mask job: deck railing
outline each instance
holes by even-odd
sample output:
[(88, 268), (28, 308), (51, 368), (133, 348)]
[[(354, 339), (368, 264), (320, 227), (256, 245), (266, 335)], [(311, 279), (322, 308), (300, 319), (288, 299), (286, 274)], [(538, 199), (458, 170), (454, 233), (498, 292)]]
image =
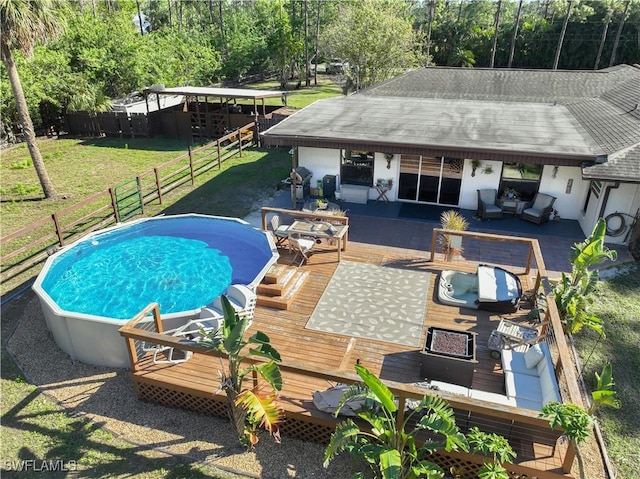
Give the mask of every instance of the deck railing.
[[(475, 426), (486, 432), (491, 432), (502, 435), (513, 444), (530, 444), (520, 450), (517, 463), (509, 465), (509, 470), (519, 474), (526, 474), (530, 477), (547, 478), (559, 478), (561, 474), (545, 469), (542, 465), (552, 456), (559, 456), (570, 470), (572, 464), (567, 464), (567, 447), (558, 441), (563, 432), (559, 429), (552, 430), (546, 420), (539, 418), (537, 412), (503, 405), (498, 408), (489, 403), (468, 397), (451, 395), (441, 391), (433, 391), (434, 394), (442, 395), (454, 410), (458, 426), (465, 432)], [(153, 302), (120, 329), (120, 333), (126, 340), (134, 377), (147, 353), (143, 351), (140, 344), (155, 344), (203, 355), (223, 358), (223, 362), (215, 361), (207, 364), (207, 371), (213, 377), (217, 374), (216, 368), (225, 367), (225, 355), (216, 351), (206, 350), (193, 341), (162, 334), (162, 323), (158, 305)], [(335, 384), (350, 384), (360, 380), (355, 373), (331, 370), (321, 370), (305, 365), (283, 361), (278, 365), (283, 374), (283, 389), (280, 394), (281, 402), (287, 415), (287, 375), (319, 379)], [(443, 466), (464, 465), (468, 473), (463, 478), (473, 478), (487, 457), (464, 453), (448, 453), (440, 450), (433, 458)], [(398, 424), (404, 420), (405, 407), (409, 401), (421, 399), (426, 392), (423, 388), (391, 381), (384, 381), (398, 400)], [(325, 435), (314, 433), (315, 441), (319, 437), (327, 438), (339, 420), (327, 414), (319, 421), (318, 414), (308, 415), (308, 420), (328, 428)], [(224, 394), (212, 388), (210, 400), (225, 404)], [(536, 448), (547, 446), (545, 456), (536, 456)], [(246, 359), (247, 364), (260, 362), (260, 359)], [(151, 315), (154, 321), (142, 321)], [(257, 385), (258, 377), (254, 376), (251, 380)], [(296, 420), (301, 420), (301, 414), (295, 413)], [(177, 364), (169, 367), (181, 367)]]
[[(92, 195), (76, 204), (53, 213), (0, 239), (2, 254), (0, 261), (2, 271), (0, 279), (5, 282), (37, 266), (59, 248), (97, 229), (120, 222), (118, 207), (114, 187)], [(156, 201), (162, 204), (164, 195), (187, 183), (195, 184), (195, 178), (215, 167), (220, 168), (222, 163), (237, 154), (242, 156), (243, 149), (253, 142), (255, 123), (250, 123), (214, 141), (195, 149), (189, 148), (188, 152), (141, 174), (136, 179), (142, 199), (142, 211), (144, 215), (144, 206)]]

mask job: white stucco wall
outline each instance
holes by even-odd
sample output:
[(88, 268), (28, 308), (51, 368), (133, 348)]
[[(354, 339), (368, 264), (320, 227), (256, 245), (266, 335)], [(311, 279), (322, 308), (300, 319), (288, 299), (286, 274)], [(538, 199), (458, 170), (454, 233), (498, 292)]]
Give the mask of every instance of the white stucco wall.
[[(476, 169), (475, 176), (472, 176), (473, 168), (472, 170), (471, 160), (467, 159), (464, 162), (463, 173), (460, 196), (459, 208), (477, 210), (477, 189), (498, 189), (502, 167), (502, 162), (498, 161), (482, 160), (480, 167)], [(486, 167), (491, 167), (492, 172), (488, 174), (484, 172)]]
[(316, 187), (318, 180), (322, 181), (325, 175), (339, 175), (340, 171), (340, 150), (304, 147), (298, 147), (298, 162), (299, 166), (304, 166), (312, 172), (311, 187)]
[[(313, 173), (311, 180), (311, 187), (317, 187), (317, 180), (323, 180), (325, 175), (338, 175), (337, 187), (339, 190), (340, 178), (341, 149), (329, 149), (306, 147), (298, 147), (298, 164), (307, 168)], [(397, 197), (397, 185), (399, 174), (399, 155), (395, 155), (390, 164), (390, 168), (387, 170), (387, 161), (383, 153), (376, 152), (374, 156), (374, 174), (373, 178), (375, 183), (377, 179), (393, 180), (393, 187), (386, 195), (390, 201), (396, 201)], [(375, 187), (371, 187), (369, 193), (369, 199), (376, 200), (378, 195)]]
[[(545, 165), (543, 171), (539, 187), (539, 191), (557, 197), (554, 206), (561, 218), (575, 220), (579, 220), (582, 215), (581, 211), (585, 200), (589, 185), (589, 182), (581, 179), (581, 167), (566, 167), (562, 166), (558, 167), (554, 177), (554, 166), (549, 165)], [(568, 184), (571, 179), (572, 184), (568, 193)]]

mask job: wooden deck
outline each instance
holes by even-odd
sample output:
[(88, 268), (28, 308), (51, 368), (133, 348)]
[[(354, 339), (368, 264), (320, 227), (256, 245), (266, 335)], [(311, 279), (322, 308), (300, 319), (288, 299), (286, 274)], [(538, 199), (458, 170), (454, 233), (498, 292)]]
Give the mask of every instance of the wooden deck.
[[(344, 382), (355, 380), (353, 365), (358, 361), (380, 377), (402, 398), (418, 398), (427, 391), (410, 385), (424, 380), (420, 374), (420, 353), (416, 348), (385, 342), (310, 330), (305, 327), (338, 264), (335, 247), (320, 247), (307, 264), (300, 268), (310, 272), (288, 311), (258, 306), (249, 333), (259, 330), (267, 334), (285, 362), (282, 367), (284, 387), (281, 396), (291, 434), (311, 440), (326, 441), (335, 419), (315, 409), (311, 400), (313, 391), (326, 389), (339, 378)], [(502, 318), (523, 320), (529, 310), (526, 304), (519, 312), (508, 315), (460, 308), (440, 304), (434, 299), (437, 275), (443, 268), (473, 272), (478, 265), (461, 260), (443, 263), (436, 255), (433, 261), (423, 252), (350, 242), (348, 250), (342, 252), (342, 260), (408, 268), (432, 272), (421, 339), (423, 345), (428, 325), (477, 333), (477, 359), (472, 388), (499, 394), (504, 392), (504, 380), (499, 359), (492, 359), (486, 345), (490, 334)], [(564, 477), (562, 468), (566, 447), (558, 439), (560, 432), (550, 430), (548, 423), (538, 418), (535, 412), (437, 392), (445, 397), (456, 411), (459, 426), (464, 430), (475, 425), (488, 432), (497, 432), (508, 438), (518, 455), (513, 471), (543, 478)], [(180, 364), (154, 364), (148, 356), (138, 359), (132, 357), (134, 382), (140, 398), (180, 407), (184, 407), (224, 416), (224, 397), (218, 392), (220, 359), (211, 353), (195, 353), (190, 360)], [(465, 454), (442, 455), (442, 465), (479, 465), (482, 458)], [(525, 294), (536, 286), (536, 271), (517, 270), (511, 265), (510, 270), (519, 275)], [(290, 258), (287, 250), (281, 250), (280, 263), (288, 263)], [(140, 338), (125, 332), (123, 327), (123, 335), (131, 340)]]

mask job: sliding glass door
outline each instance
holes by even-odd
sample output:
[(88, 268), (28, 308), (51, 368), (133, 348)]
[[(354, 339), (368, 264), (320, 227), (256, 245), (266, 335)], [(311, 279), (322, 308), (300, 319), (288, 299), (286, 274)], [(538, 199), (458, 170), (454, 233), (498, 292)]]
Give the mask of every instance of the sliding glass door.
[(458, 205), (461, 185), (463, 160), (455, 158), (443, 157), (430, 157), (414, 155), (402, 155), (400, 161), (400, 173), (398, 191), (398, 199), (405, 200), (446, 205)]

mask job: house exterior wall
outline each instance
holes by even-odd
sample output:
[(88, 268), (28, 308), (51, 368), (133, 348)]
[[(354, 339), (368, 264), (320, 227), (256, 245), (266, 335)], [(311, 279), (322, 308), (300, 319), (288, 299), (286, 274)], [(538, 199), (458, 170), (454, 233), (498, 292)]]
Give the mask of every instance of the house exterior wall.
[[(633, 218), (640, 207), (640, 185), (627, 183), (621, 183), (617, 188), (614, 182), (604, 182), (601, 193), (597, 201), (590, 201), (586, 212), (579, 220), (583, 230), (587, 236), (591, 233), (597, 219), (602, 216), (604, 218), (613, 213), (625, 213), (624, 219), (628, 228), (633, 224)], [(626, 230), (618, 236), (606, 236), (605, 242), (615, 244), (623, 244), (629, 230)], [(602, 206), (606, 199), (606, 207), (601, 214)], [(611, 227), (617, 227), (619, 222), (611, 223)], [(606, 197), (607, 188), (609, 191), (608, 199)]]
[[(566, 219), (577, 220), (586, 236), (590, 234), (601, 211), (607, 187), (615, 185), (611, 182), (603, 184), (602, 195), (595, 201), (590, 201), (585, 212), (583, 208), (589, 191), (590, 181), (582, 179), (581, 168), (569, 166), (555, 166), (550, 164), (544, 166), (538, 191), (557, 197), (554, 206), (561, 218)], [(502, 161), (483, 160), (473, 176), (471, 160), (466, 159), (463, 166), (459, 208), (477, 210), (477, 189), (499, 189), (502, 170)], [(318, 180), (323, 180), (325, 175), (338, 175), (337, 188), (340, 189), (340, 176), (341, 150), (310, 147), (298, 147), (298, 164), (307, 168), (313, 173), (310, 186), (315, 187)], [(640, 206), (640, 185), (623, 183), (616, 188), (610, 188), (604, 217), (615, 212), (623, 212), (633, 217)], [(383, 152), (376, 152), (374, 156), (374, 183), (379, 179), (393, 181), (393, 186), (386, 195), (390, 201), (397, 201), (397, 188), (399, 175), (400, 155), (395, 154), (387, 167), (387, 160)], [(626, 233), (616, 237), (607, 237), (607, 243), (623, 243)], [(369, 200), (376, 200), (379, 194), (373, 186), (369, 191)], [(633, 218), (626, 218), (627, 224), (631, 224)], [(491, 169), (491, 173), (484, 173), (487, 166)]]

